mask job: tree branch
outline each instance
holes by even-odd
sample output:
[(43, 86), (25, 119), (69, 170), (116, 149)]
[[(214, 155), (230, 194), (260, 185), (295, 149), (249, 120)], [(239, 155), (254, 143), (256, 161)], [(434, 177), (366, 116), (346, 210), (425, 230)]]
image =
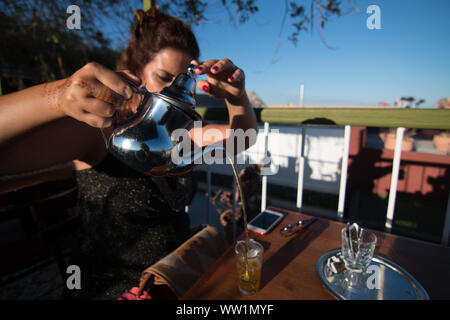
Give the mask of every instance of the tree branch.
[(285, 0), (285, 10), (283, 14), (282, 22), (281, 23), (280, 29), (277, 40), (277, 44), (273, 55), (272, 58), (272, 63), (273, 63), (277, 62), (275, 58), (281, 45), (281, 37), (284, 27), (286, 19), (288, 12), (288, 0)]

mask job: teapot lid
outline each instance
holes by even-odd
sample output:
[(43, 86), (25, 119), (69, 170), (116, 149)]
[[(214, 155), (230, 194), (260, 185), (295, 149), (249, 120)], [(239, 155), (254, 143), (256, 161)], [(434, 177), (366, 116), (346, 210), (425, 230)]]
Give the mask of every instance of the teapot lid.
[(187, 72), (178, 74), (176, 78), (170, 86), (165, 88), (159, 93), (153, 94), (160, 98), (165, 100), (189, 115), (194, 120), (201, 120), (201, 116), (195, 110), (195, 105), (196, 103), (194, 95), (196, 84), (194, 77), (194, 71), (195, 65), (191, 65), (187, 68)]

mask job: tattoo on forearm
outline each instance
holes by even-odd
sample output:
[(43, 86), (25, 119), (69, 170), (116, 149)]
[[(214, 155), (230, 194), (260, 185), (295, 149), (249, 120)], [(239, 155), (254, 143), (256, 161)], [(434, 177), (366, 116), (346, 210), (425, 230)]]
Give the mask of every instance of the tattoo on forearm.
[(61, 107), (59, 103), (59, 98), (63, 91), (65, 86), (66, 81), (62, 84), (59, 84), (55, 82), (51, 82), (49, 83), (45, 83), (44, 86), (45, 97), (45, 101), (50, 108), (59, 111), (61, 110)]

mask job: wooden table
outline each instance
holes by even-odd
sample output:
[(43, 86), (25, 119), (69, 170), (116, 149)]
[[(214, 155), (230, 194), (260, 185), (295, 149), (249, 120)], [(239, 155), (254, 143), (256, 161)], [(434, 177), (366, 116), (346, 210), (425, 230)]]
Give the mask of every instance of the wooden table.
[[(234, 247), (230, 247), (224, 254), (194, 285), (182, 298), (188, 300), (209, 299), (226, 300), (245, 299), (268, 300), (314, 299), (326, 300), (334, 298), (323, 286), (315, 270), (316, 261), (325, 253), (341, 246), (340, 231), (346, 224), (320, 218), (307, 229), (289, 237), (285, 237), (279, 234), (280, 227), (296, 222), (301, 219), (310, 218), (310, 216), (276, 208), (271, 208), (287, 214), (278, 226), (267, 235), (260, 235), (250, 231), (250, 236), (260, 242), (265, 247), (260, 291), (250, 296), (242, 294), (238, 289), (234, 251)], [(450, 248), (414, 240), (381, 232), (376, 232), (378, 238), (375, 254), (385, 257), (401, 266), (420, 282), (428, 293), (431, 299), (450, 299)]]

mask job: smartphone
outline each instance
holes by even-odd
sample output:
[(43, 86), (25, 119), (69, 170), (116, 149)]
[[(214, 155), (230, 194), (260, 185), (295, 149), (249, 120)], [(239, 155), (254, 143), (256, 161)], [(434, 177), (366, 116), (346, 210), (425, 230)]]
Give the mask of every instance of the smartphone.
[(284, 218), (284, 214), (267, 209), (260, 213), (253, 219), (248, 223), (248, 229), (261, 234), (265, 234), (269, 232), (273, 228)]

